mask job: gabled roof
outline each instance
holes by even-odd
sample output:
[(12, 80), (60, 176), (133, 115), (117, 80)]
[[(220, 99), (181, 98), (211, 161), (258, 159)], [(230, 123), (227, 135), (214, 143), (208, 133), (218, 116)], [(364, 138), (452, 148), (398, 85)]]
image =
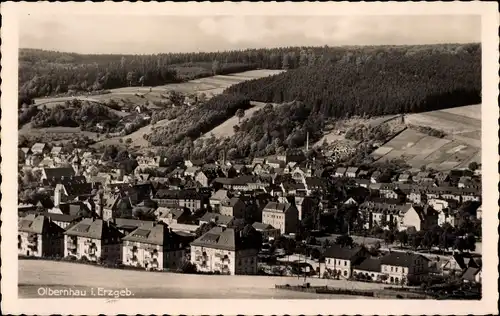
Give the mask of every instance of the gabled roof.
[(127, 241), (132, 241), (163, 246), (166, 245), (178, 245), (179, 236), (175, 233), (169, 230), (168, 225), (161, 223), (156, 223), (151, 226), (141, 226), (136, 229), (122, 239), (122, 240)]
[(348, 173), (354, 173), (358, 172), (359, 168), (357, 167), (348, 167), (346, 171)]
[(51, 153), (52, 154), (60, 154), (63, 148), (59, 146), (54, 146), (53, 148), (52, 146)]
[(156, 192), (155, 197), (155, 198), (160, 199), (188, 199), (197, 200), (202, 199), (202, 195), (198, 192), (194, 190), (167, 190), (161, 189)]
[(78, 196), (91, 195), (93, 192), (92, 193), (93, 189), (92, 183), (75, 183), (71, 181), (63, 184), (65, 190), (69, 197), (70, 196)]
[(217, 191), (210, 197), (210, 201), (211, 200), (221, 201), (226, 199), (229, 198), (228, 193), (228, 191), (223, 189), (221, 189)]
[(151, 227), (153, 226), (155, 222), (151, 221), (147, 221), (135, 219), (120, 218), (117, 218), (113, 219), (113, 222), (117, 228), (121, 229), (122, 228), (130, 228), (135, 229), (139, 227)]
[(32, 214), (28, 214), (28, 215), (18, 221), (18, 230), (24, 232), (34, 233), (38, 234), (55, 233), (63, 233), (64, 230), (56, 224), (49, 220), (49, 218), (43, 215)]
[(46, 144), (44, 143), (35, 143), (31, 148), (32, 152), (42, 152), (45, 148)]
[(119, 232), (116, 226), (109, 222), (98, 219), (86, 218), (81, 221), (70, 228), (66, 230), (65, 234), (72, 236), (76, 236), (90, 238), (95, 239), (120, 238), (124, 236)]
[(234, 219), (234, 217), (232, 216), (221, 215), (221, 214), (211, 212), (207, 212), (198, 220), (201, 222), (214, 222), (218, 225), (229, 225)]
[(354, 269), (373, 272), (381, 272), (381, 260), (378, 258), (367, 258), (362, 261), (358, 264), (353, 266)]
[(272, 225), (268, 224), (264, 224), (260, 222), (255, 222), (251, 225), (258, 231), (262, 231), (275, 229)]
[(44, 168), (43, 170), (47, 178), (47, 179), (56, 178), (62, 178), (62, 177), (66, 178), (70, 178), (75, 176), (75, 172), (73, 168)]
[(475, 277), (480, 271), (481, 273), (481, 268), (469, 267), (467, 269), (462, 276), (462, 279), (472, 282), (475, 282)]
[(233, 207), (237, 205), (239, 203), (243, 203), (243, 202), (240, 198), (236, 197), (235, 197), (222, 201), (221, 206), (228, 207)]
[(363, 248), (358, 246), (356, 247), (342, 247), (339, 245), (335, 244), (326, 249), (325, 253), (324, 254), (325, 258), (332, 258), (346, 260), (350, 260), (356, 256)]
[(264, 211), (271, 212), (282, 213), (286, 213), (293, 205), (289, 203), (282, 203), (274, 202), (270, 202), (264, 207)]
[(425, 261), (429, 261), (429, 259), (424, 256), (412, 253), (396, 252), (391, 252), (381, 258), (381, 264), (394, 266), (409, 267), (413, 264), (416, 259), (419, 258), (423, 259)]
[(338, 174), (344, 174), (347, 170), (347, 169), (343, 167), (340, 167), (336, 169), (335, 173)]
[(159, 218), (165, 218), (170, 214), (172, 215), (172, 219), (176, 220), (187, 214), (186, 209), (180, 207), (176, 208), (172, 208), (158, 207), (155, 212)]
[(199, 246), (208, 248), (223, 249), (223, 250), (236, 251), (245, 249), (249, 248), (248, 244), (244, 244), (242, 237), (232, 228), (215, 227), (191, 243), (191, 246)]

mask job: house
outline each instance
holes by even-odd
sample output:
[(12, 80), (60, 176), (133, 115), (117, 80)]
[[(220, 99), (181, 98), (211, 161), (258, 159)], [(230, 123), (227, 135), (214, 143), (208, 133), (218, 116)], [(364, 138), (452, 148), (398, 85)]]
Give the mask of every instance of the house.
[(366, 258), (360, 262), (353, 265), (353, 275), (352, 273), (353, 278), (363, 280), (382, 281), (381, 264), (381, 260), (378, 258)]
[(74, 169), (70, 167), (67, 167), (63, 168), (43, 168), (42, 170), (41, 181), (48, 180), (46, 181), (53, 180), (70, 179), (76, 175)]
[(331, 273), (334, 272), (346, 279), (351, 277), (354, 266), (361, 260), (365, 258), (368, 254), (364, 247), (343, 247), (339, 245), (335, 244), (325, 250), (324, 256), (325, 258), (325, 269)]
[(482, 282), (482, 271), (481, 267), (478, 268), (470, 267), (469, 266), (462, 276), (462, 279), (464, 283), (474, 283), (481, 284)]
[(469, 254), (463, 253), (455, 253), (446, 261), (442, 264), (441, 269), (444, 275), (454, 274), (459, 275), (466, 271), (469, 268), (481, 268), (481, 263), (479, 259), (473, 257)]
[(402, 206), (398, 200), (386, 199), (373, 199), (364, 202), (359, 205), (359, 211), (363, 213), (365, 217), (365, 223), (364, 227), (367, 229), (371, 229), (375, 226), (378, 226), (384, 228), (392, 222), (396, 227), (400, 219), (400, 210)]
[(123, 241), (122, 251), (123, 264), (136, 267), (141, 267), (150, 270), (178, 269), (182, 265), (185, 255), (184, 250), (186, 245), (183, 243), (183, 239), (176, 233), (169, 229), (167, 225), (163, 223), (156, 223), (151, 226), (142, 226), (136, 229), (122, 239)]
[(478, 219), (482, 219), (482, 205), (481, 205), (477, 208), (476, 213), (476, 218)]
[(434, 181), (434, 180), (431, 176), (430, 172), (424, 171), (420, 171), (422, 172), (418, 172), (413, 178), (413, 181), (417, 183), (424, 181)]
[(284, 168), (286, 166), (286, 162), (282, 160), (276, 159), (269, 159), (266, 161), (266, 165), (270, 166), (272, 168)]
[(157, 202), (158, 206), (165, 207), (185, 207), (193, 211), (200, 209), (206, 209), (208, 206), (208, 197), (195, 190), (168, 190), (162, 189), (158, 190), (154, 196), (153, 201)]
[(434, 178), (438, 185), (440, 186), (445, 185), (448, 183), (449, 179), (449, 174), (445, 172), (438, 172), (435, 176)]
[(298, 211), (298, 218), (300, 222), (304, 217), (308, 215), (312, 215), (313, 214), (313, 210), (316, 206), (313, 199), (309, 197), (307, 197), (295, 196), (293, 201)]
[(197, 166), (188, 166), (185, 171), (184, 174), (186, 176), (188, 176), (194, 178), (199, 170), (201, 170), (201, 168)]
[(299, 222), (298, 217), (298, 211), (296, 206), (292, 204), (288, 203), (269, 202), (264, 208), (262, 212), (262, 224), (268, 224), (280, 230), (281, 234), (288, 234), (297, 232)]
[(254, 222), (252, 225), (253, 228), (261, 234), (264, 240), (272, 240), (280, 236), (280, 230), (273, 227), (272, 225), (264, 224), (260, 222)]
[(398, 182), (402, 183), (406, 183), (411, 181), (411, 174), (407, 173), (402, 173), (404, 174), (400, 174), (400, 176), (398, 178)]
[(359, 168), (355, 167), (350, 167), (346, 169), (345, 176), (349, 178), (356, 178), (357, 174), (358, 174)]
[(470, 186), (471, 184), (472, 186), (472, 178), (468, 176), (463, 176), (462, 178), (461, 176), (458, 182), (458, 188), (465, 188)]
[(429, 259), (421, 255), (412, 253), (398, 252), (390, 252), (381, 258), (381, 273), (385, 274), (386, 278), (386, 282), (394, 284), (408, 284), (408, 278), (414, 278), (417, 280), (428, 273), (429, 265)]
[(438, 224), (438, 214), (431, 206), (427, 205), (422, 207), (417, 205), (407, 204), (402, 206), (400, 210), (400, 221), (398, 227), (399, 230), (405, 230), (410, 227), (414, 227), (417, 231), (429, 229), (434, 226)]
[(91, 197), (94, 193), (93, 187), (91, 183), (82, 183), (78, 182), (68, 181), (68, 182), (57, 184), (54, 193), (54, 205), (57, 206), (62, 203), (72, 201), (84, 199)]
[[(63, 229), (67, 229), (69, 226), (74, 224), (80, 221), (82, 218), (80, 215), (76, 214), (62, 214), (50, 212), (41, 213), (47, 217), (54, 223)], [(64, 247), (61, 247), (61, 252), (63, 248)]]
[(373, 183), (379, 183), (380, 181), (381, 176), (382, 176), (381, 172), (377, 170), (373, 172), (370, 178), (370, 182)]
[(160, 207), (155, 210), (155, 214), (158, 220), (163, 222), (169, 225), (174, 224), (187, 224), (190, 220), (190, 211), (185, 208), (180, 207), (176, 208), (168, 208)]
[(327, 184), (326, 179), (317, 177), (307, 177), (304, 182), (305, 187), (308, 195), (312, 194), (312, 192), (322, 192), (327, 188)]
[(258, 250), (250, 243), (245, 240), (241, 233), (231, 228), (215, 227), (191, 243), (191, 262), (196, 265), (197, 271), (206, 272), (214, 272), (231, 275), (246, 274), (257, 274), (257, 258)]
[(232, 197), (228, 190), (223, 189), (219, 189), (221, 190), (218, 190), (211, 196), (209, 201), (211, 209), (214, 210), (219, 210), (220, 204), (224, 201), (228, 200)]
[(70, 227), (66, 230), (64, 238), (64, 253), (65, 257), (70, 256), (79, 259), (85, 258), (90, 261), (103, 261), (111, 263), (118, 263), (121, 259), (121, 239), (123, 236), (115, 225), (110, 222), (99, 219), (86, 218)]
[(60, 227), (55, 223), (51, 221), (49, 217), (43, 215), (33, 214), (29, 214), (18, 221), (18, 254), (26, 256), (45, 257), (54, 257), (52, 256), (62, 257), (63, 253), (64, 229)]
[(231, 226), (234, 221), (235, 218), (231, 216), (222, 215), (217, 213), (206, 212), (199, 220), (199, 225), (207, 224), (211, 222), (215, 223), (217, 226), (226, 227)]
[(338, 167), (340, 168), (337, 168), (334, 174), (334, 177), (344, 177), (345, 173), (346, 173), (347, 169), (343, 167)]
[(35, 143), (31, 148), (32, 155), (33, 154), (37, 154), (44, 155), (48, 153), (49, 151), (49, 150), (48, 146), (44, 143)]
[(222, 215), (229, 216), (237, 218), (244, 218), (245, 216), (246, 209), (246, 205), (240, 198), (234, 197), (227, 200), (222, 201), (220, 205), (219, 212)]

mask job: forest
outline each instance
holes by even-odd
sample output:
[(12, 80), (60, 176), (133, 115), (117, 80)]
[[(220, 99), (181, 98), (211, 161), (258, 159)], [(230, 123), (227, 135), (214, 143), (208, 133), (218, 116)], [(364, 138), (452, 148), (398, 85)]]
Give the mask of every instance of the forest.
[(19, 49), (19, 96), (20, 104), (32, 98), (68, 93), (97, 91), (134, 85), (155, 86), (219, 74), (227, 74), (256, 69), (291, 69), (319, 64), (342, 62), (352, 59), (365, 59), (376, 58), (383, 61), (387, 54), (403, 55), (423, 51), (448, 52), (452, 54), (460, 54), (464, 51), (477, 50), (480, 45), (458, 45), (445, 45), (419, 46), (378, 46), (356, 47), (289, 47), (239, 50), (218, 52), (184, 53), (150, 54), (152, 55), (81, 54), (31, 49)]
[[(217, 159), (222, 151), (226, 152), (229, 159), (275, 154), (304, 145), (308, 132), (311, 142), (321, 137), (326, 120), (348, 118), (356, 115), (366, 117), (393, 114), (428, 111), (481, 102), (481, 50), (479, 45), (456, 45), (395, 48), (388, 48), (374, 55), (369, 48), (360, 48), (337, 60), (321, 58), (312, 66), (304, 56), (298, 68), (279, 75), (244, 82), (227, 88), (222, 95), (213, 98), (202, 106), (194, 109), (166, 128), (157, 130), (147, 139), (154, 145), (171, 146), (166, 150), (171, 157), (182, 157), (186, 153), (198, 159)], [(284, 103), (276, 106), (269, 104), (234, 127), (235, 135), (222, 141), (211, 138), (192, 143), (199, 136), (233, 115), (233, 111), (220, 110), (219, 103), (238, 102), (244, 99), (266, 102)], [(370, 129), (365, 132), (383, 137), (387, 131)], [(366, 133), (349, 136), (355, 139), (364, 138)], [(226, 106), (235, 109), (241, 106)]]

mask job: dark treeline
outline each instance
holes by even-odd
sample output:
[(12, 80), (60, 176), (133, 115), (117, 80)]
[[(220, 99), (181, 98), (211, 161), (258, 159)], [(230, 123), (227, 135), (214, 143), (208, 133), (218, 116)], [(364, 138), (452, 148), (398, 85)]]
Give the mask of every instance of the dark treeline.
[(328, 60), (322, 63), (307, 67), (301, 67), (275, 76), (244, 82), (230, 87), (224, 92), (242, 94), (253, 100), (278, 103), (295, 100), (303, 101), (314, 116), (321, 115), (325, 117), (349, 117), (353, 115), (366, 115), (370, 116), (427, 111), (479, 103), (481, 102), (481, 50), (479, 45), (463, 45), (450, 49), (438, 48), (431, 46), (426, 49), (389, 50), (375, 55), (368, 55), (361, 50), (355, 54), (347, 55), (335, 62)]
[(334, 63), (348, 59), (359, 58), (379, 58), (384, 61), (386, 54), (404, 54), (408, 49), (416, 52), (423, 50), (445, 51), (459, 53), (463, 50), (470, 50), (475, 48), (465, 45), (436, 45), (434, 46), (411, 46), (335, 47), (289, 47), (265, 49), (252, 49), (236, 51), (189, 53), (178, 53), (143, 55), (100, 55), (68, 53), (30, 49), (21, 49), (19, 55), (19, 99), (25, 102), (32, 98), (56, 94), (95, 91), (134, 85), (152, 86), (188, 80), (218, 74), (227, 74), (260, 68), (275, 69), (293, 69), (303, 66), (311, 66), (328, 62)]
[(154, 145), (168, 146), (182, 141), (186, 139), (195, 140), (204, 133), (209, 131), (216, 126), (222, 123), (234, 115), (238, 109), (246, 109), (250, 107), (249, 100), (238, 95), (223, 94), (213, 98), (198, 107), (187, 110), (164, 127), (158, 128), (153, 134), (145, 136), (148, 141)]
[[(155, 145), (169, 146), (167, 153), (171, 157), (184, 157), (188, 154), (198, 159), (216, 159), (225, 151), (229, 159), (280, 153), (303, 146), (308, 132), (310, 141), (315, 141), (321, 137), (325, 122), (328, 118), (346, 118), (354, 115), (371, 116), (433, 110), (476, 103), (480, 103), (481, 79), (480, 45), (466, 45), (448, 45), (388, 48), (378, 52), (370, 47), (351, 52), (338, 59), (317, 60), (315, 65), (304, 62), (298, 68), (279, 75), (240, 83), (225, 90), (224, 94), (211, 99), (209, 104), (192, 110), (167, 128), (157, 130), (147, 139)], [(269, 104), (244, 120), (234, 128), (235, 135), (221, 142), (210, 138), (194, 144), (193, 140), (231, 116), (234, 112), (214, 110), (219, 102), (243, 100), (243, 98), (253, 100), (279, 103), (286, 101), (291, 101), (277, 106)], [(387, 133), (381, 130), (373, 132), (383, 139)], [(184, 132), (189, 128), (191, 132)]]

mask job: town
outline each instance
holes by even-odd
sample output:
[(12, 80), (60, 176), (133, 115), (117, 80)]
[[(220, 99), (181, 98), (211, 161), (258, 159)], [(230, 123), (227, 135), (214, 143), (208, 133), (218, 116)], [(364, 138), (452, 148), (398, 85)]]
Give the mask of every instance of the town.
[[(480, 293), (481, 275), (481, 256), (479, 247), (481, 240), (481, 165), (473, 162), (466, 168), (440, 172), (430, 169), (415, 170), (398, 161), (356, 166), (336, 163), (326, 148), (288, 150), (285, 154), (242, 160), (228, 160), (223, 152), (220, 159), (210, 162), (188, 160), (176, 165), (165, 164), (165, 157), (138, 154), (114, 148), (102, 152), (97, 149), (36, 143), (19, 149), (19, 201), (18, 252), (21, 259), (39, 258), (97, 265), (110, 268), (205, 274), (294, 276), (306, 279), (315, 278), (382, 283), (393, 286), (425, 289), (448, 297), (471, 292)], [(114, 159), (108, 154), (114, 150)]]

